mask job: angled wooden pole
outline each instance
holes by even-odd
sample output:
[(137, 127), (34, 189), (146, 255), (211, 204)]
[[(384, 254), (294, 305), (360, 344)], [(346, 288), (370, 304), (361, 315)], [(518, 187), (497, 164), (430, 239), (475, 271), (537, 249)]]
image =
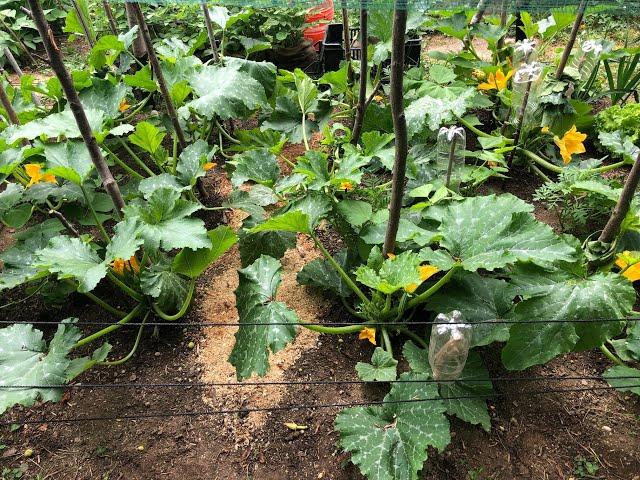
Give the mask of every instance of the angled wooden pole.
[[(4, 51), (4, 55), (7, 59), (15, 74), (20, 78), (23, 76), (23, 72), (20, 67), (15, 58), (9, 49), (5, 47)], [(34, 92), (32, 92), (31, 95), (32, 100), (37, 107), (42, 107), (42, 103), (39, 96)]]
[(598, 240), (603, 243), (612, 243), (618, 234), (623, 221), (627, 215), (640, 180), (640, 153), (638, 156), (624, 184), (622, 192), (611, 216), (604, 228)]
[(105, 0), (102, 3), (109, 25), (111, 33), (116, 36), (118, 35), (118, 28), (117, 23), (113, 14), (113, 11), (110, 6), (109, 1)]
[(0, 103), (7, 114), (8, 119), (11, 124), (15, 125), (19, 125), (20, 123), (19, 119), (16, 113), (5, 89), (2, 81), (2, 77), (0, 77)]
[(187, 145), (183, 131), (178, 118), (177, 112), (174, 105), (166, 82), (157, 57), (153, 48), (153, 44), (147, 24), (139, 4), (137, 3), (130, 3), (141, 33), (152, 69), (160, 88), (161, 93), (165, 102), (167, 108), (167, 112), (170, 118), (177, 136), (179, 146), (181, 150), (185, 149)]
[(563, 74), (569, 59), (572, 50), (575, 44), (580, 26), (582, 23), (587, 6), (588, 0), (582, 0), (579, 6), (572, 30), (564, 50), (559, 64), (554, 77), (559, 80)]
[(93, 135), (89, 122), (70, 75), (64, 64), (60, 49), (57, 44), (53, 33), (46, 19), (39, 0), (28, 0), (34, 17), (34, 21), (41, 37), (50, 62), (51, 67), (58, 78), (60, 82), (80, 132), (89, 152), (92, 161), (102, 180), (102, 184), (114, 203), (118, 213), (126, 206), (119, 187), (108, 166)]
[(219, 56), (217, 48), (216, 43), (213, 27), (209, 10), (206, 1), (201, 4), (202, 8), (206, 27), (210, 44), (213, 54), (213, 58), (216, 63), (219, 61)]

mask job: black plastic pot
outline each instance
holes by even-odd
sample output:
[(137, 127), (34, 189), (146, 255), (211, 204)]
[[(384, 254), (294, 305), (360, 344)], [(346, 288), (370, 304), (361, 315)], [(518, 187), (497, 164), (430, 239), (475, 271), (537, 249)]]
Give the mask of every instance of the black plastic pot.
[[(343, 23), (334, 23), (327, 26), (325, 38), (321, 45), (320, 54), (322, 59), (324, 71), (337, 71), (340, 67), (340, 62), (344, 60), (345, 56), (345, 52), (343, 44)], [(409, 38), (405, 44), (405, 67), (417, 66), (420, 64), (421, 42), (421, 38)], [(357, 60), (361, 59), (361, 49), (356, 42), (359, 35), (359, 28), (350, 28), (350, 42), (351, 58)], [(383, 66), (388, 66), (389, 62), (386, 62)]]

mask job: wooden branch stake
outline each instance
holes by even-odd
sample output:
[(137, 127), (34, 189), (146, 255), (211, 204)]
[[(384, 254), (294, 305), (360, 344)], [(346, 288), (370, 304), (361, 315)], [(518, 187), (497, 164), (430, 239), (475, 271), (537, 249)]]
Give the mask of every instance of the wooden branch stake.
[(181, 150), (185, 149), (187, 145), (183, 131), (168, 88), (157, 57), (153, 48), (152, 41), (148, 27), (141, 9), (138, 3), (129, 4), (132, 8), (139, 26), (151, 66), (159, 85), (161, 93), (165, 102), (167, 108), (167, 112), (170, 118), (177, 136), (179, 146)]
[(348, 11), (343, 2), (342, 14), (343, 32), (344, 57), (347, 64), (347, 81), (349, 85), (352, 85), (354, 80), (354, 75), (351, 54), (351, 47), (350, 26), (349, 22)]
[(113, 14), (113, 11), (108, 1), (104, 0), (102, 3), (104, 9), (107, 17), (111, 33), (115, 36), (118, 36), (118, 28), (117, 23)]
[[(140, 33), (139, 31), (132, 45), (132, 49), (134, 57), (139, 60), (143, 58), (146, 54), (144, 42)], [(133, 3), (125, 3), (125, 11), (129, 28), (130, 29), (135, 26), (139, 27), (134, 10)]]
[(392, 184), (392, 193), (389, 208), (389, 218), (383, 250), (383, 256), (394, 252), (404, 192), (405, 174), (408, 151), (408, 134), (403, 102), (403, 83), (405, 48), (405, 35), (407, 20), (406, 0), (396, 0), (394, 13), (390, 84), (390, 99), (395, 137), (395, 155)]
[(640, 181), (640, 153), (638, 156), (625, 182), (622, 192), (610, 218), (604, 228), (598, 240), (600, 242), (608, 244), (612, 243), (615, 239), (619, 232), (621, 225), (625, 218), (630, 208), (633, 197)]
[(19, 125), (20, 123), (19, 119), (14, 109), (6, 91), (2, 82), (2, 78), (0, 76), (0, 103), (6, 112), (8, 117), (9, 122), (14, 125)]
[(558, 81), (562, 77), (571, 53), (576, 41), (580, 26), (582, 23), (587, 6), (588, 0), (582, 0), (578, 8), (577, 14), (573, 26), (571, 33), (564, 50), (560, 62), (556, 71), (555, 77)]
[[(20, 67), (15, 58), (9, 49), (5, 47), (4, 51), (4, 55), (7, 59), (13, 70), (16, 75), (21, 79), (24, 74)], [(37, 107), (42, 107), (42, 103), (39, 96), (34, 92), (32, 92), (31, 95), (32, 100)]]
[(219, 56), (218, 52), (212, 23), (209, 10), (206, 2), (202, 2), (202, 8), (203, 12), (207, 31), (211, 48), (213, 53), (213, 58), (216, 63), (219, 61)]
[(77, 17), (79, 21), (89, 44), (92, 49), (96, 42), (96, 41), (87, 19), (86, 19), (82, 10), (80, 6), (76, 0), (72, 0), (72, 5), (74, 8)]
[(0, 16), (0, 25), (16, 42), (27, 56), (32, 64), (36, 63), (34, 56), (31, 53), (29, 49), (24, 43), (17, 35), (2, 19)]
[[(368, 13), (363, 1), (360, 11), (360, 36), (361, 52), (360, 67), (359, 90), (359, 95), (354, 123), (351, 143), (355, 145), (359, 143), (363, 125), (366, 106), (368, 77)], [(345, 44), (345, 53), (347, 48)]]
[(46, 19), (39, 0), (28, 0), (34, 17), (34, 21), (42, 39), (53, 70), (60, 82), (83, 139), (87, 147), (92, 161), (102, 180), (102, 184), (119, 212), (124, 208), (125, 204), (118, 185), (102, 155), (96, 140), (93, 136), (91, 128), (77, 92), (74, 87), (73, 81), (63, 62), (61, 52), (56, 42), (52, 31)]

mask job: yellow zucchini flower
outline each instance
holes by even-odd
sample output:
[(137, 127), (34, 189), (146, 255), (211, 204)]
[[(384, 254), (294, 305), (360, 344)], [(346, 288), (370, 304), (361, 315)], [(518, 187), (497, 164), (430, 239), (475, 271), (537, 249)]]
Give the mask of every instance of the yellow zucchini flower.
[(571, 162), (572, 155), (586, 152), (583, 142), (587, 139), (587, 135), (577, 131), (576, 125), (575, 125), (567, 132), (566, 132), (562, 138), (556, 137), (554, 139), (555, 144), (558, 146), (565, 165)]

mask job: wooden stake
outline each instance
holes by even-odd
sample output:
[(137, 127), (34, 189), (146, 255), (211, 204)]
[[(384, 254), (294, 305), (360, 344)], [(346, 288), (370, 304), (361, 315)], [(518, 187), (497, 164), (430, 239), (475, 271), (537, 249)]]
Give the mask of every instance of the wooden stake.
[(582, 23), (586, 9), (588, 0), (582, 0), (579, 6), (570, 36), (566, 45), (555, 75), (555, 77), (558, 81), (562, 76), (565, 68), (567, 64), (572, 50), (575, 44), (580, 26)]
[(109, 2), (105, 0), (102, 3), (105, 13), (107, 17), (111, 33), (115, 36), (118, 36), (118, 27)]
[[(145, 48), (145, 44), (139, 31), (132, 45), (132, 49), (134, 57), (140, 60), (144, 57), (146, 53)], [(128, 25), (130, 29), (135, 26), (139, 26), (134, 11), (133, 4), (129, 3), (125, 3), (125, 9), (127, 20)]]
[[(368, 12), (363, 2), (360, 12), (360, 36), (361, 52), (360, 67), (359, 94), (358, 103), (356, 109), (356, 116), (354, 122), (352, 137), (351, 143), (355, 145), (359, 143), (362, 130), (366, 106), (365, 105), (367, 97), (368, 71)], [(346, 54), (347, 45), (345, 45), (345, 52)]]
[(403, 82), (405, 47), (405, 35), (407, 19), (406, 0), (396, 0), (393, 25), (390, 89), (390, 100), (395, 136), (395, 155), (392, 184), (392, 193), (389, 208), (389, 218), (383, 250), (383, 256), (394, 252), (399, 223), (404, 191), (406, 164), (408, 152), (408, 134), (403, 102)]
[(212, 23), (209, 10), (206, 2), (202, 2), (202, 6), (205, 22), (206, 27), (210, 43), (211, 48), (213, 53), (213, 58), (216, 63), (219, 61), (219, 56), (216, 44), (216, 40), (215, 37)]
[(139, 26), (151, 66), (159, 85), (161, 93), (164, 99), (167, 108), (167, 112), (170, 118), (177, 136), (179, 146), (182, 151), (187, 146), (183, 130), (181, 126), (163, 74), (157, 57), (154, 50), (149, 30), (140, 6), (137, 2), (129, 4), (132, 8)]
[(342, 12), (343, 34), (344, 56), (346, 62), (348, 66), (347, 75), (347, 80), (349, 85), (352, 85), (354, 80), (354, 75), (351, 56), (351, 46), (350, 27), (349, 22), (348, 11), (343, 5)]
[(79, 21), (89, 44), (93, 48), (96, 42), (96, 40), (91, 29), (87, 19), (86, 19), (82, 10), (80, 6), (76, 0), (72, 0), (72, 4), (76, 13), (76, 15)]
[(17, 35), (2, 19), (0, 16), (0, 25), (13, 39), (21, 48), (27, 56), (32, 64), (35, 64), (36, 62), (34, 57), (29, 50), (29, 49), (24, 43)]
[(636, 190), (640, 181), (640, 154), (639, 154), (624, 184), (622, 192), (610, 218), (604, 228), (598, 240), (603, 243), (609, 244), (613, 242), (618, 234), (622, 223), (628, 212)]
[[(15, 73), (19, 78), (22, 78), (23, 73), (20, 67), (15, 58), (9, 49), (5, 47), (4, 54)], [(32, 92), (31, 95), (32, 100), (37, 107), (42, 107), (42, 103), (38, 95), (34, 92)]]
[(2, 82), (2, 78), (0, 76), (0, 103), (6, 112), (10, 123), (14, 125), (19, 125), (20, 123), (19, 119), (14, 109)]
[(118, 185), (101, 153), (100, 149), (94, 137), (88, 120), (71, 77), (64, 64), (61, 52), (56, 42), (52, 31), (46, 19), (39, 0), (28, 0), (34, 17), (34, 21), (42, 39), (53, 70), (60, 82), (83, 139), (89, 152), (91, 159), (102, 180), (102, 184), (119, 212), (124, 208), (125, 204)]

